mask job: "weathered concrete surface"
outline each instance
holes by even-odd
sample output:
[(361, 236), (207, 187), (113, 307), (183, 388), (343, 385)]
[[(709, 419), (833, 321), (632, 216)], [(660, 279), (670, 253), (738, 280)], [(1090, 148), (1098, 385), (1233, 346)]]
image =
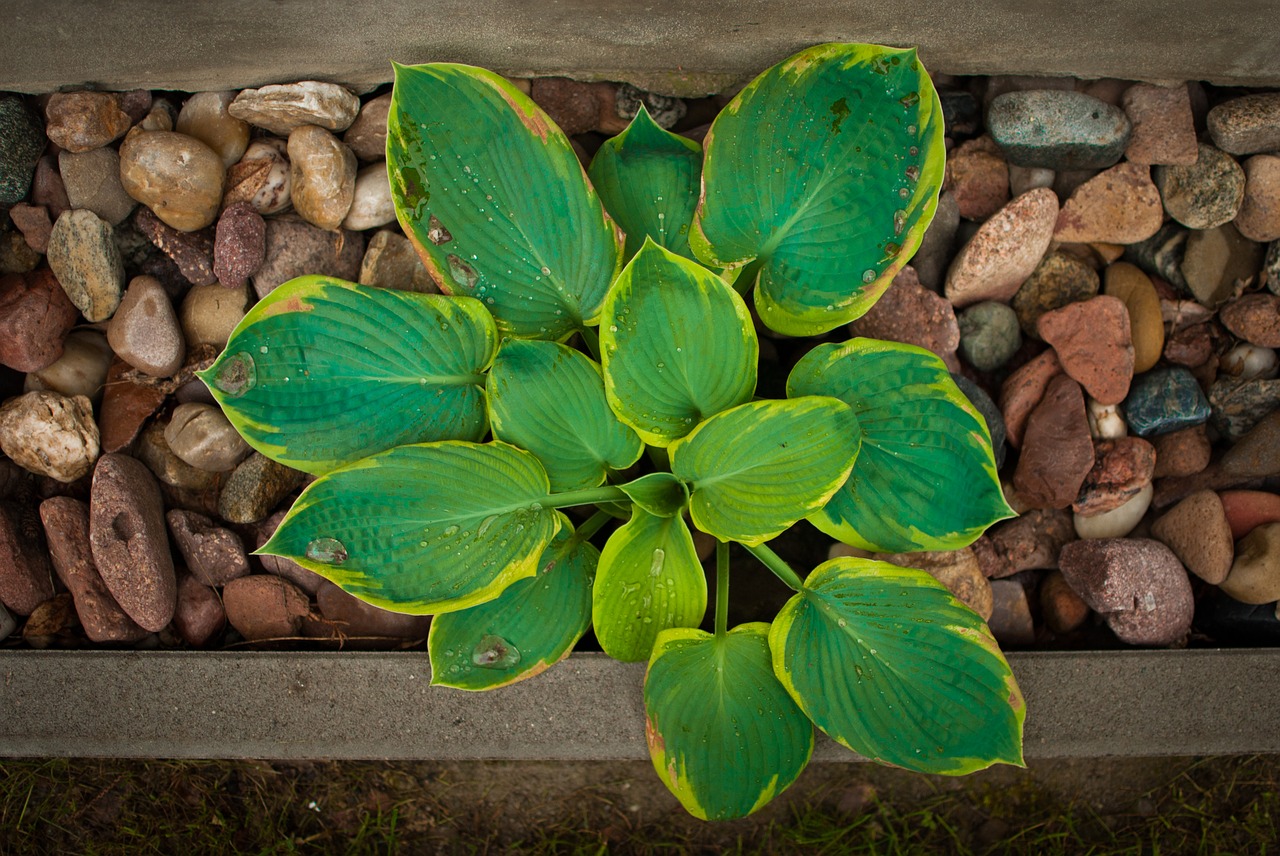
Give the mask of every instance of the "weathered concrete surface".
[(929, 69), (958, 74), (982, 73), (1105, 76), (1150, 80), (1187, 79), (1258, 85), (1280, 83), (1280, 36), (1274, 3), (1251, 0), (1128, 0), (1100, 4), (1091, 0), (955, 0), (671, 0), (646, 6), (627, 0), (448, 0), (353, 3), (342, 0), (232, 0), (187, 4), (148, 0), (95, 3), (86, 0), (7, 0), (0, 9), (0, 90), (42, 92), (61, 87), (223, 89), (310, 78), (367, 86), (390, 80), (390, 62), (455, 61), (480, 65), (511, 74), (566, 74), (582, 78), (626, 79), (659, 91), (696, 94), (714, 92), (747, 78), (803, 47), (827, 41), (858, 41), (918, 47)]
[[(419, 653), (237, 653), (0, 651), (0, 756), (461, 760), (634, 760), (646, 758), (641, 690), (644, 666), (618, 664), (600, 655), (578, 655), (537, 678), (495, 692), (479, 694), (430, 687), (426, 656)], [(1009, 658), (1028, 703), (1026, 758), (1193, 755), (1280, 752), (1280, 650), (1197, 650), (1011, 654)], [(851, 761), (859, 757), (823, 738), (814, 753), (815, 761)]]

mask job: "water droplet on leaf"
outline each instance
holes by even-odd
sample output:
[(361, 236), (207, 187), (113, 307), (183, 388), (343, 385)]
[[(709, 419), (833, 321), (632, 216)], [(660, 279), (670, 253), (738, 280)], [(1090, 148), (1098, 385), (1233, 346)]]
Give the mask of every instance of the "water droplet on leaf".
[(214, 378), (214, 384), (218, 390), (231, 397), (237, 397), (254, 388), (256, 384), (256, 365), (252, 356), (244, 352), (240, 352), (223, 359)]
[(321, 537), (310, 541), (306, 547), (305, 554), (308, 559), (325, 564), (340, 564), (348, 559), (348, 553), (344, 545), (336, 539), (329, 537)]
[(493, 669), (507, 669), (519, 664), (521, 659), (520, 651), (507, 640), (499, 636), (488, 634), (481, 638), (473, 650), (471, 657), (472, 661), (476, 666)]

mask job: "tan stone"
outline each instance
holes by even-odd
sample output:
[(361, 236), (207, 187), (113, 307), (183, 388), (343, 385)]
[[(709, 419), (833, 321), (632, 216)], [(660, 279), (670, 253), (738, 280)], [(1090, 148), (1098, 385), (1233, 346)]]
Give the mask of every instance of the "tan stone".
[(1154, 367), (1163, 352), (1164, 342), (1164, 326), (1160, 301), (1154, 285), (1146, 274), (1134, 265), (1123, 262), (1117, 262), (1108, 266), (1104, 274), (1103, 294), (1121, 299), (1128, 313), (1134, 356), (1134, 374), (1142, 373)]
[(1080, 185), (1062, 207), (1055, 226), (1054, 239), (1063, 242), (1103, 242), (1121, 244), (1137, 243), (1153, 236), (1159, 229), (1164, 219), (1160, 196), (1150, 177), (1150, 168), (1139, 164), (1121, 163), (1099, 174)]
[(291, 166), (292, 201), (296, 212), (307, 221), (320, 228), (328, 230), (338, 229), (352, 206), (355, 191), (357, 162), (355, 155), (330, 132), (316, 125), (303, 125), (290, 133), (287, 148)]
[(194, 231), (212, 224), (217, 217), (224, 187), (224, 165), (218, 154), (204, 143), (192, 137), (174, 132), (134, 130), (121, 145), (121, 180), (130, 196), (149, 207), (165, 224), (182, 231)]
[(247, 123), (230, 115), (226, 110), (237, 95), (234, 91), (217, 92), (199, 92), (192, 95), (183, 106), (178, 116), (175, 131), (201, 140), (219, 155), (225, 167), (230, 167), (243, 156), (249, 143), (250, 129)]

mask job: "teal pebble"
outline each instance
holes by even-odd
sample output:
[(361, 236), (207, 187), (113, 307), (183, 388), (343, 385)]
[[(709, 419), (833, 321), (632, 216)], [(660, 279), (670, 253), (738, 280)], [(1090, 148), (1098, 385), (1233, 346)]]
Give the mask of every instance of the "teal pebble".
[(1208, 420), (1211, 412), (1209, 403), (1195, 378), (1187, 368), (1179, 367), (1159, 367), (1135, 377), (1123, 407), (1129, 427), (1137, 435), (1145, 437), (1168, 433), (1201, 424)]
[(1022, 345), (1022, 338), (1019, 321), (1014, 310), (1006, 304), (987, 300), (970, 307), (962, 312), (957, 319), (960, 333), (960, 352), (967, 362), (979, 371), (992, 371), (1004, 365)]

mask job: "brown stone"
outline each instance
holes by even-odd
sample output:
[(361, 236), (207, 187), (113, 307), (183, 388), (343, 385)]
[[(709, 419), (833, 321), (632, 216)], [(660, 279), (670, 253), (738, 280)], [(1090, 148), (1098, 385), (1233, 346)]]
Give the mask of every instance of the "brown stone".
[(1063, 545), (1076, 539), (1070, 513), (1060, 509), (1032, 509), (1013, 519), (996, 524), (972, 546), (986, 577), (993, 579), (1007, 577), (1026, 570), (1056, 568), (1058, 555)]
[(1039, 593), (1041, 608), (1045, 623), (1052, 632), (1059, 634), (1066, 634), (1080, 628), (1088, 619), (1090, 612), (1088, 605), (1076, 594), (1059, 569), (1048, 574), (1040, 584)]
[(1006, 301), (1013, 296), (1043, 257), (1051, 241), (1058, 208), (1057, 197), (1049, 188), (1036, 188), (1014, 199), (980, 226), (976, 234), (958, 253), (947, 274), (945, 292), (956, 308), (987, 300)]
[(220, 156), (206, 144), (192, 137), (174, 132), (134, 130), (123, 142), (120, 149), (122, 182), (129, 195), (150, 208), (164, 223), (180, 231), (196, 231), (213, 223), (219, 210), (224, 186), (224, 168)]
[(1064, 372), (1055, 352), (1050, 348), (1012, 373), (1005, 381), (1001, 388), (999, 404), (1006, 429), (1008, 442), (1015, 448), (1021, 446), (1024, 429), (1031, 412), (1042, 398), (1045, 390), (1053, 378)]
[(1253, 529), (1262, 524), (1280, 522), (1280, 495), (1271, 492), (1256, 490), (1228, 490), (1220, 493), (1220, 497), (1233, 539), (1239, 539), (1249, 534)]
[(1013, 484), (1021, 499), (1034, 508), (1065, 508), (1075, 500), (1082, 484), (1094, 464), (1094, 452), (1080, 386), (1069, 377), (1059, 376), (1050, 381), (1043, 397), (1028, 419), (1020, 458), (1014, 475)]
[(233, 580), (226, 585), (222, 594), (227, 620), (247, 641), (261, 641), (299, 636), (304, 622), (310, 614), (310, 602), (304, 593), (287, 581), (279, 577), (267, 575), (252, 575)]
[(115, 314), (109, 323), (107, 337), (112, 349), (121, 358), (140, 371), (155, 377), (170, 377), (181, 368), (186, 352), (185, 344), (174, 308), (159, 281), (150, 276), (139, 276), (132, 280)]
[(1204, 470), (1210, 462), (1211, 448), (1206, 432), (1205, 426), (1201, 424), (1169, 433), (1158, 435), (1152, 439), (1156, 454), (1156, 462), (1152, 478), (1191, 476)]
[(1063, 252), (1051, 252), (1040, 263), (1019, 289), (1010, 302), (1011, 308), (1016, 312), (1022, 332), (1027, 336), (1039, 339), (1037, 324), (1041, 316), (1050, 311), (1094, 297), (1098, 293), (1100, 282), (1097, 273), (1082, 260)]
[(1060, 567), (1066, 580), (1090, 607), (1106, 616), (1108, 624), (1121, 640), (1134, 645), (1165, 646), (1180, 642), (1189, 632), (1194, 610), (1194, 601), (1186, 571), (1170, 549), (1158, 541), (1138, 538), (1112, 538), (1076, 541), (1064, 546), (1060, 559)]
[(126, 362), (116, 359), (109, 370), (98, 421), (101, 437), (102, 450), (108, 453), (121, 451), (130, 445), (137, 436), (143, 425), (163, 404), (166, 396), (162, 389), (131, 380), (123, 376), (132, 369)]
[(876, 553), (873, 558), (900, 566), (923, 570), (939, 581), (957, 598), (985, 620), (990, 618), (992, 610), (992, 595), (990, 585), (973, 550), (968, 547), (956, 550), (890, 554)]
[(250, 573), (249, 563), (240, 537), (230, 530), (219, 526), (206, 516), (188, 511), (174, 509), (167, 512), (166, 520), (175, 543), (193, 575), (206, 586), (218, 587)]
[(1159, 297), (1149, 277), (1137, 266), (1124, 262), (1117, 262), (1108, 266), (1104, 275), (1103, 293), (1108, 296), (1116, 297), (1124, 303), (1129, 321), (1131, 339), (1134, 351), (1134, 374), (1140, 374), (1154, 367), (1162, 354), (1165, 338), (1162, 311)]
[(1128, 436), (1098, 442), (1095, 448), (1095, 464), (1086, 477), (1077, 498), (1072, 507), (1076, 513), (1089, 516), (1119, 508), (1152, 483), (1156, 454), (1154, 446), (1140, 437)]
[(28, 504), (0, 498), (0, 602), (12, 612), (22, 616), (29, 615), (41, 604), (54, 596), (53, 571), (39, 518)]
[(139, 231), (154, 245), (173, 261), (186, 279), (193, 285), (208, 285), (217, 282), (213, 267), (214, 234), (212, 229), (205, 228), (194, 231), (183, 231), (169, 226), (147, 207), (141, 207), (135, 215), (134, 222)]
[(52, 228), (52, 221), (48, 208), (43, 205), (34, 205), (26, 203), (18, 203), (10, 208), (9, 217), (22, 234), (28, 246), (36, 252), (42, 255), (47, 252), (48, 241)]
[(1221, 590), (1231, 598), (1249, 604), (1264, 604), (1280, 600), (1280, 523), (1266, 523), (1256, 527), (1237, 544), (1235, 556), (1230, 572), (1220, 585)]
[(1264, 242), (1280, 239), (1280, 156), (1272, 154), (1260, 154), (1249, 158), (1243, 165), (1245, 176), (1244, 195), (1234, 223), (1242, 235), (1250, 240)]
[(1119, 244), (1137, 243), (1153, 236), (1162, 224), (1163, 210), (1159, 193), (1151, 180), (1149, 167), (1132, 163), (1121, 163), (1103, 172), (1078, 187), (1063, 206), (1057, 220), (1053, 237), (1060, 242), (1103, 242)]
[(1274, 294), (1255, 293), (1242, 296), (1227, 303), (1220, 309), (1220, 321), (1232, 334), (1252, 344), (1267, 348), (1280, 348), (1280, 297)]
[(1197, 141), (1188, 88), (1185, 83), (1167, 87), (1137, 82), (1126, 90), (1121, 103), (1132, 124), (1132, 132), (1124, 155), (1129, 162), (1140, 164), (1193, 164), (1197, 157)]
[(299, 126), (307, 124), (316, 125), (331, 131), (340, 131), (349, 127), (357, 117), (360, 106), (359, 99), (344, 87), (324, 81), (301, 81), (292, 83), (269, 85), (254, 89), (246, 89), (239, 93), (227, 109), (230, 115), (281, 136), (286, 136)]
[(46, 133), (50, 140), (63, 149), (73, 152), (84, 152), (104, 146), (123, 135), (131, 125), (130, 117), (119, 107), (119, 98), (115, 93), (103, 92), (79, 91), (51, 94), (45, 109), (47, 120)]
[(1218, 585), (1228, 576), (1234, 555), (1233, 537), (1222, 501), (1212, 490), (1202, 490), (1191, 494), (1154, 522), (1151, 531), (1152, 537), (1166, 544), (1189, 570), (1210, 584)]
[(221, 600), (215, 591), (188, 574), (183, 574), (178, 582), (177, 604), (173, 620), (173, 628), (186, 643), (198, 647), (204, 645), (224, 628), (226, 621), (226, 615)]
[(39, 268), (27, 274), (11, 274), (0, 276), (0, 363), (21, 372), (34, 372), (51, 365), (62, 355), (66, 336), (79, 317), (78, 312), (49, 268)]
[(291, 196), (295, 211), (304, 219), (321, 229), (334, 230), (340, 226), (351, 207), (355, 190), (357, 163), (355, 155), (330, 132), (315, 125), (303, 125), (290, 132), (287, 148), (291, 166)]
[(572, 136), (594, 130), (597, 124), (600, 110), (595, 85), (563, 78), (551, 77), (541, 77), (532, 79), (531, 97), (567, 135)]
[(305, 634), (345, 641), (351, 637), (372, 637), (384, 639), (413, 640), (426, 638), (430, 628), (431, 616), (411, 615), (393, 612), (371, 605), (349, 594), (331, 582), (323, 581), (316, 595), (316, 599), (323, 621), (309, 621), (304, 627)]
[(344, 134), (343, 141), (356, 155), (361, 161), (370, 162), (385, 159), (386, 151), (387, 123), (393, 93), (386, 93), (367, 102), (361, 107), (358, 116)]
[(959, 329), (954, 311), (949, 301), (920, 285), (914, 269), (908, 266), (903, 268), (895, 277), (890, 287), (867, 313), (848, 325), (850, 335), (912, 344), (933, 352), (946, 363), (950, 371), (959, 371), (956, 353), (960, 340)]
[(1046, 313), (1038, 321), (1037, 328), (1042, 339), (1054, 347), (1065, 372), (1083, 385), (1093, 398), (1103, 404), (1117, 404), (1127, 396), (1134, 371), (1134, 354), (1127, 311), (1121, 299), (1103, 295)]
[[(267, 573), (283, 577), (311, 596), (315, 596), (323, 585), (327, 582), (325, 578), (287, 558), (265, 554), (255, 556)], [(287, 514), (287, 510), (281, 510), (253, 526), (253, 546), (256, 551), (267, 543)]]
[(1164, 358), (1171, 363), (1194, 369), (1204, 365), (1213, 355), (1214, 348), (1212, 326), (1209, 322), (1174, 330), (1165, 340), (1163, 351)]
[(984, 221), (1010, 201), (1009, 169), (999, 149), (989, 137), (981, 137), (961, 144), (949, 153), (946, 164), (947, 182), (956, 199), (961, 217), (970, 220)]
[(218, 219), (213, 250), (213, 271), (219, 283), (229, 288), (242, 289), (247, 281), (261, 266), (265, 257), (266, 225), (261, 215), (247, 202), (238, 202), (226, 207)]
[(249, 142), (250, 129), (247, 123), (230, 115), (227, 109), (237, 95), (232, 91), (212, 92), (195, 92), (184, 104), (177, 118), (174, 130), (199, 140), (207, 145), (220, 156), (225, 167), (229, 167), (238, 161), (245, 152)]

